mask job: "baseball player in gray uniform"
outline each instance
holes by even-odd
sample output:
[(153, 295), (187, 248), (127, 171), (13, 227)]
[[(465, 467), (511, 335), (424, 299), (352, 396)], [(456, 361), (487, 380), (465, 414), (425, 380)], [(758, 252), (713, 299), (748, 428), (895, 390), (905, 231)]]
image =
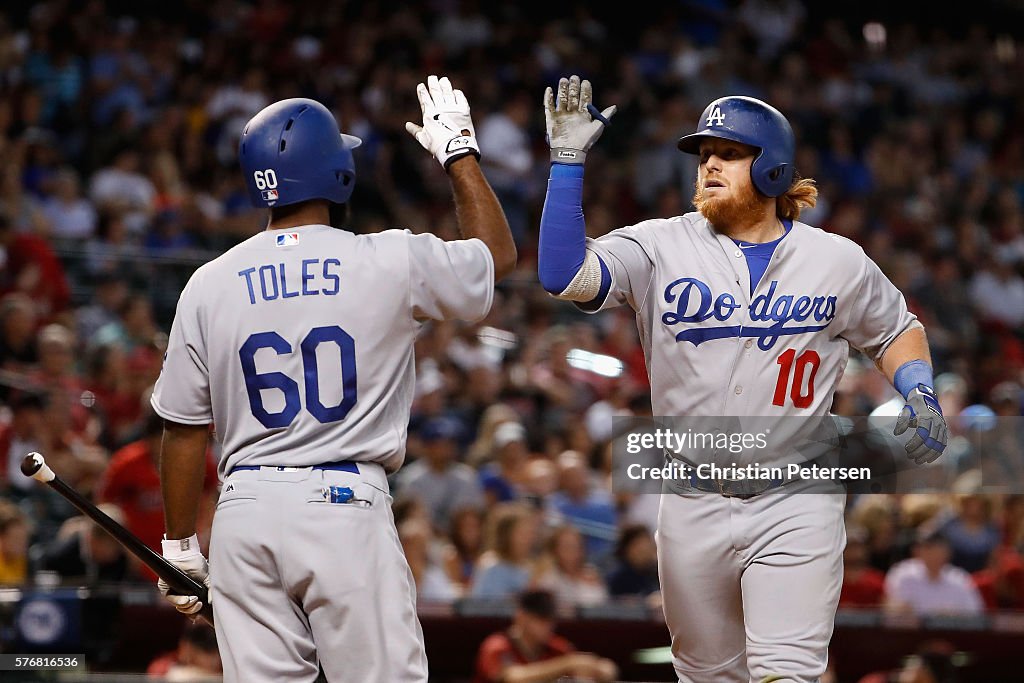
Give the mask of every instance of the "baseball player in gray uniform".
[[(596, 110), (589, 82), (573, 77), (546, 91), (544, 105), (553, 163), (541, 225), (538, 275), (546, 291), (592, 312), (627, 303), (634, 310), (650, 378), (656, 416), (755, 416), (778, 419), (826, 417), (852, 346), (870, 357), (906, 399), (894, 431), (903, 436), (908, 457), (920, 464), (938, 458), (946, 444), (946, 427), (935, 395), (925, 332), (898, 291), (856, 243), (797, 221), (801, 209), (816, 202), (815, 183), (794, 173), (794, 135), (784, 115), (762, 101), (745, 97), (724, 97), (709, 104), (694, 133), (679, 140), (680, 150), (700, 156), (693, 213), (623, 227), (596, 240), (586, 239), (581, 202), (584, 158), (616, 109)], [(673, 662), (679, 681), (689, 683), (816, 681), (823, 674), (840, 590), (845, 539), (843, 494), (767, 495), (770, 491), (798, 493), (806, 482), (692, 478), (661, 499), (657, 536), (664, 609), (672, 640)]]
[[(151, 405), (166, 420), (160, 461), (166, 519), (163, 556), (209, 586), (226, 682), (314, 681), (321, 667), (329, 682), (427, 681), (427, 664), (415, 604), (415, 586), (395, 530), (386, 475), (402, 466), (415, 377), (413, 342), (424, 320), (481, 319), (491, 306), (495, 281), (513, 270), (517, 255), (503, 212), (478, 165), (479, 154), (467, 99), (446, 79), (432, 76), (417, 88), (423, 122), (406, 128), (445, 167), (451, 183), (462, 240), (445, 242), (434, 235), (397, 230), (362, 236), (331, 226), (332, 209), (348, 202), (356, 176), (352, 152), (360, 139), (341, 134), (332, 112), (316, 101), (292, 98), (271, 104), (249, 121), (241, 135), (239, 157), (253, 205), (270, 209), (268, 228), (198, 269), (181, 294)], [(221, 447), (219, 470), (223, 483), (213, 525), (208, 571), (195, 534), (196, 510), (202, 483), (202, 463), (211, 423)], [(166, 595), (180, 612), (195, 613), (201, 606), (196, 596)]]

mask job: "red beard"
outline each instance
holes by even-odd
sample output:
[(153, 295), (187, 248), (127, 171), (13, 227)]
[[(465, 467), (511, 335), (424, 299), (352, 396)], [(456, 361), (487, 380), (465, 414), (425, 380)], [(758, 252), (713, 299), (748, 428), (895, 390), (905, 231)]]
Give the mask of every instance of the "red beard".
[(755, 223), (763, 216), (763, 199), (749, 183), (739, 188), (739, 198), (727, 197), (717, 198), (705, 197), (699, 179), (692, 202), (696, 208), (712, 225), (719, 232), (727, 232), (731, 227), (745, 226)]

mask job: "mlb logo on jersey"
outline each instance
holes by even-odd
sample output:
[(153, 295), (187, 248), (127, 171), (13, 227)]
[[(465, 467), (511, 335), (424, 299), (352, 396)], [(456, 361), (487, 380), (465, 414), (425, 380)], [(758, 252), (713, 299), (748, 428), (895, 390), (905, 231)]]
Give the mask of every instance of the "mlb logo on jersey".
[(287, 233), (276, 235), (276, 246), (280, 247), (289, 246), (296, 246), (299, 242), (299, 233), (295, 232)]
[(279, 199), (279, 192), (275, 189), (270, 189), (268, 190), (263, 190), (261, 194), (264, 201), (268, 201), (275, 202)]

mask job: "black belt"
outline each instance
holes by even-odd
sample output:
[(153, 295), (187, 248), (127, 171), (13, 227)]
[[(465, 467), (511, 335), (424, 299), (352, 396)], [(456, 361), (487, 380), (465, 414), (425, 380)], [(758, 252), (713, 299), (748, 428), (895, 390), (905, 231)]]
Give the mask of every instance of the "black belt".
[[(342, 471), (356, 474), (360, 473), (356, 462), (349, 461), (333, 462), (313, 465), (311, 469), (320, 470)], [(232, 468), (228, 473), (228, 475), (238, 471), (246, 471), (259, 470), (263, 467), (275, 468), (281, 471), (295, 467), (301, 468), (306, 466), (277, 466), (239, 465)]]

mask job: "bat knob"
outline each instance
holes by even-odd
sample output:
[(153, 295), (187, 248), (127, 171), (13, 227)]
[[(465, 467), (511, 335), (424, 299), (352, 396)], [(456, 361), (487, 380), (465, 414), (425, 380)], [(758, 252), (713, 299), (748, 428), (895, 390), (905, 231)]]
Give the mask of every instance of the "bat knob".
[(44, 463), (43, 457), (39, 454), (34, 452), (25, 456), (21, 464), (21, 471), (25, 477), (33, 477), (41, 468)]
[(21, 471), (27, 477), (35, 478), (41, 481), (46, 482), (53, 480), (56, 476), (53, 472), (46, 464), (42, 455), (37, 452), (32, 452), (25, 456), (21, 464)]

